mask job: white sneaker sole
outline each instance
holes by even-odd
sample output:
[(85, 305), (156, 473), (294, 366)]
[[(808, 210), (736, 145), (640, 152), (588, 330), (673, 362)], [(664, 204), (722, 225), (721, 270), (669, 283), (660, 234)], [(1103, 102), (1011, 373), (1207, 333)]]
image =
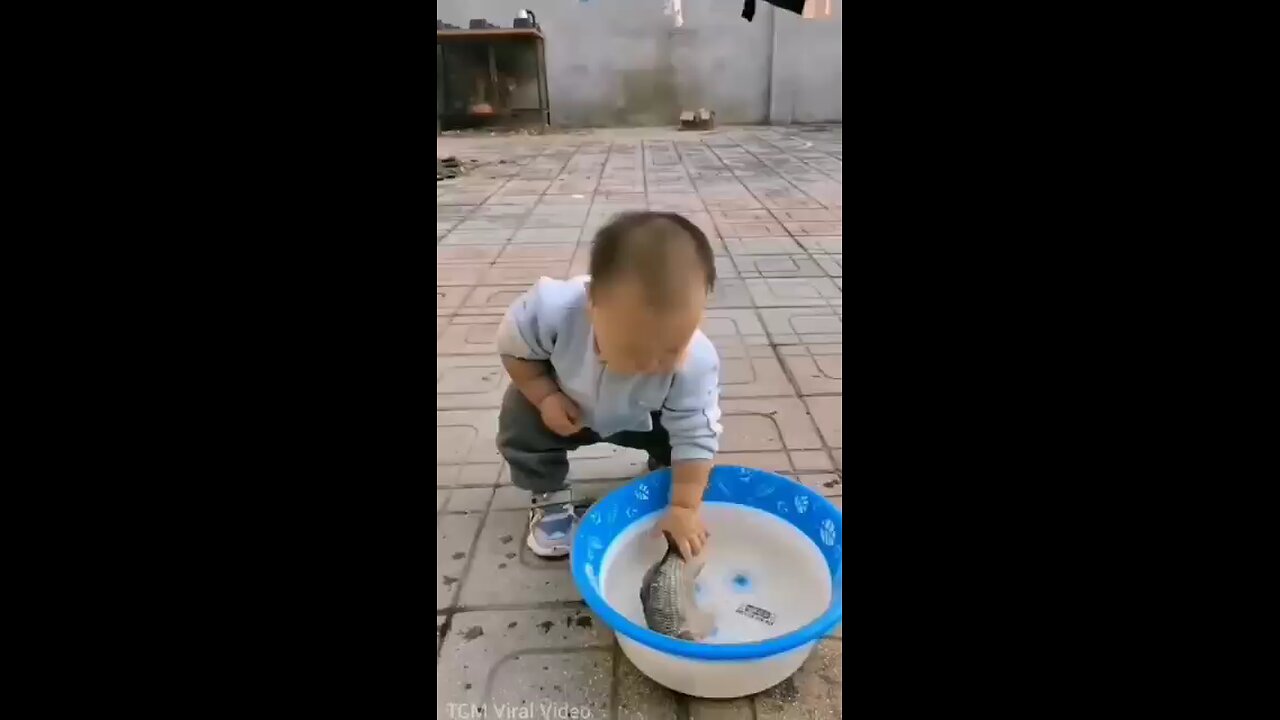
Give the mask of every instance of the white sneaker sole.
[(566, 545), (557, 545), (549, 549), (539, 545), (535, 541), (531, 531), (526, 537), (526, 545), (537, 556), (545, 558), (556, 558), (568, 556), (571, 549)]

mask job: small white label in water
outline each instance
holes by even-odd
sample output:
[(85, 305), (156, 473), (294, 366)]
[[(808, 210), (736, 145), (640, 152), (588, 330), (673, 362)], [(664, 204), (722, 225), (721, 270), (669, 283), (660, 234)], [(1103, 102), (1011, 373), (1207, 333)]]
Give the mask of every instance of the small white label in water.
[(750, 604), (741, 604), (736, 611), (737, 613), (764, 623), (770, 626), (774, 625), (776, 617), (773, 613), (769, 611)]

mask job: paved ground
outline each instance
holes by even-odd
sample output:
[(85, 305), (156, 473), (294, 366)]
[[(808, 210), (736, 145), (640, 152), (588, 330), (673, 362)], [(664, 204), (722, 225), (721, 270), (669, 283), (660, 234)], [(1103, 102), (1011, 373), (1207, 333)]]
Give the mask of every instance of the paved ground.
[[(553, 702), (551, 717), (634, 718), (799, 718), (840, 716), (842, 633), (825, 640), (795, 677), (755, 697), (717, 703), (674, 695), (641, 675), (621, 654), (610, 632), (583, 606), (564, 561), (546, 562), (532, 556), (523, 545), (527, 498), (509, 483), (494, 445), (498, 402), (507, 382), (494, 350), (494, 332), (505, 307), (539, 276), (564, 277), (585, 273), (590, 237), (616, 211), (649, 208), (683, 212), (713, 237), (720, 280), (703, 328), (717, 346), (723, 361), (723, 462), (773, 470), (796, 477), (841, 504), (842, 486), (842, 129), (732, 128), (708, 133), (681, 133), (664, 129), (588, 131), (537, 137), (448, 136), (439, 140), (438, 153), (482, 162), (458, 179), (437, 183), (437, 717), (478, 717), (469, 707), (487, 705), (486, 717), (542, 717), (545, 705)], [(600, 444), (572, 454), (571, 477), (579, 491), (596, 497), (643, 471), (644, 454)]]

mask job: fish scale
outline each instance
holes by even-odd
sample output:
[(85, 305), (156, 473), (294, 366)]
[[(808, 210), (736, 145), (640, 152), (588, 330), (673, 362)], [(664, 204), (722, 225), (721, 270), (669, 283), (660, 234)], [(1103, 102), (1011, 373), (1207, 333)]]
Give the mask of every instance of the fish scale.
[(668, 547), (663, 557), (645, 573), (640, 590), (640, 598), (647, 625), (656, 632), (681, 639), (696, 641), (706, 638), (714, 628), (714, 620), (709, 614), (698, 608), (694, 600), (694, 581), (704, 565), (700, 563), (695, 567), (686, 562), (677, 550), (671, 537), (667, 535)]

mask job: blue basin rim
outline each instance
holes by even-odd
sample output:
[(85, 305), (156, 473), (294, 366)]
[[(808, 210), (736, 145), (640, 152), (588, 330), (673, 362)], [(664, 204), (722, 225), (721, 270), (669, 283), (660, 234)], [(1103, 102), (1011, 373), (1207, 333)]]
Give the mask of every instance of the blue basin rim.
[(733, 466), (714, 467), (704, 500), (737, 503), (764, 510), (795, 526), (813, 540), (826, 560), (833, 579), (831, 605), (819, 618), (794, 632), (758, 643), (706, 644), (674, 639), (636, 624), (609, 606), (596, 588), (600, 565), (607, 548), (621, 531), (650, 514), (665, 509), (670, 490), (671, 470), (663, 469), (641, 477), (608, 494), (589, 510), (577, 527), (570, 557), (571, 570), (576, 586), (589, 607), (615, 631), (650, 648), (676, 656), (704, 660), (739, 660), (764, 659), (820, 639), (842, 620), (842, 513), (830, 502), (811, 489), (788, 478), (762, 470)]

